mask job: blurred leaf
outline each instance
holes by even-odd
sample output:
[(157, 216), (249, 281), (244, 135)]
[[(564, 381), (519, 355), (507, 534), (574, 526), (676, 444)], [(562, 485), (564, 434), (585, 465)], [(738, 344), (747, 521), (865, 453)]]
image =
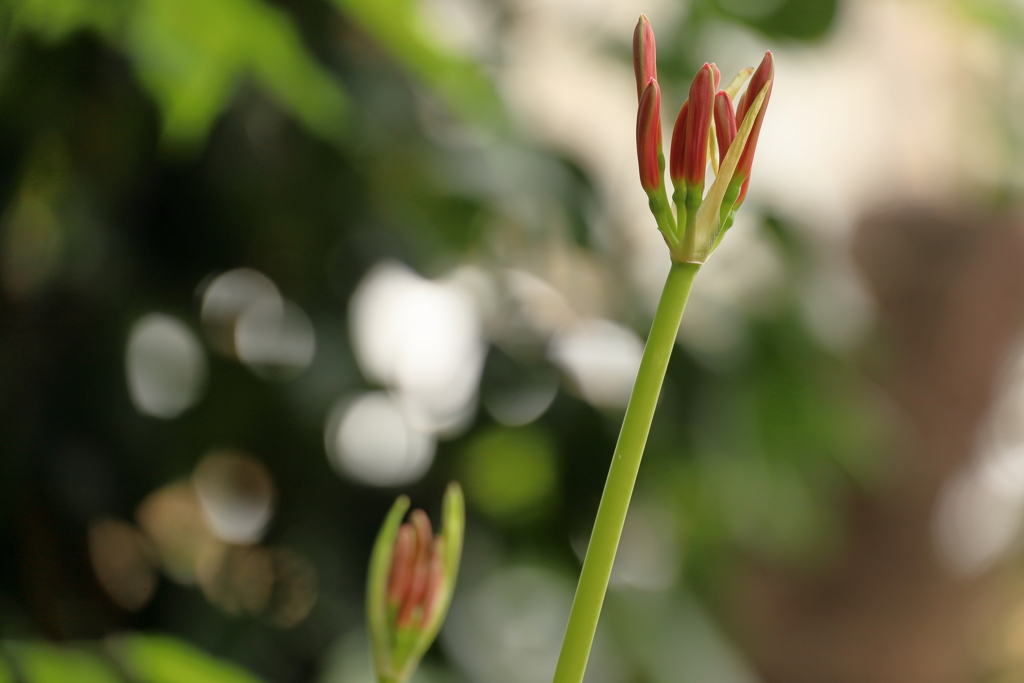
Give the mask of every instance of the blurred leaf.
[(377, 40), (406, 69), (432, 87), (447, 103), (468, 121), (489, 126), (501, 126), (504, 122), (503, 106), (493, 85), (475, 63), (446, 52), (434, 44), (422, 30), (416, 10), (417, 5), (409, 0), (333, 0), (334, 4)]
[[(260, 679), (235, 665), (215, 658), (179, 640), (164, 636), (126, 635), (111, 639), (111, 652), (136, 683), (261, 683)], [(14, 642), (7, 644), (6, 649), (15, 658), (26, 683), (119, 683), (122, 679), (113, 665), (109, 664), (88, 645), (61, 646), (44, 643)], [(6, 664), (0, 659), (0, 683), (15, 680)]]
[(118, 683), (120, 679), (111, 667), (104, 662), (99, 655), (81, 648), (63, 647), (41, 643), (9, 643), (7, 647), (17, 660), (20, 669), (27, 683), (68, 683), (72, 681), (76, 683)]
[(713, 0), (717, 10), (732, 20), (745, 24), (771, 37), (804, 40), (812, 40), (823, 37), (832, 26), (836, 17), (838, 0)]
[(347, 101), (335, 82), (305, 51), (293, 26), (285, 14), (258, 0), (143, 0), (129, 25), (126, 37), (126, 49), (132, 57), (140, 78), (160, 103), (164, 112), (164, 136), (171, 143), (185, 143), (202, 140), (218, 113), (224, 109), (240, 79), (250, 74), (313, 132), (327, 140), (338, 140)]
[(1024, 42), (1024, 15), (1019, 4), (1008, 2), (1004, 0), (961, 0), (960, 4), (963, 11), (974, 20), (989, 27), (999, 33), (1004, 39), (1017, 43)]
[(118, 638), (114, 641), (114, 649), (126, 668), (140, 681), (146, 683), (260, 683), (260, 679), (234, 664), (213, 657), (179, 640), (164, 636), (131, 635)]
[(48, 42), (56, 42), (64, 39), (73, 32), (83, 29), (95, 30), (109, 40), (113, 39), (129, 12), (135, 5), (135, 0), (105, 0), (101, 2), (94, 2), (90, 0), (13, 0), (13, 29), (32, 31)]
[(332, 142), (339, 142), (348, 102), (339, 84), (307, 51), (288, 15), (260, 0), (107, 0), (98, 3), (85, 0), (16, 0), (12, 24), (17, 29), (28, 30), (54, 42), (79, 29), (94, 30), (130, 56), (139, 78), (162, 108), (164, 141), (172, 146), (191, 146), (201, 143), (218, 116), (225, 110), (240, 82), (250, 76), (315, 135)]

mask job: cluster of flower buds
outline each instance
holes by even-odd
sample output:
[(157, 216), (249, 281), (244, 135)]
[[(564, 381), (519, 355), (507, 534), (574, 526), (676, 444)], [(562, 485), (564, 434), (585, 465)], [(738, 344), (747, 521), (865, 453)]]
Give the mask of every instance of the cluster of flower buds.
[[(669, 173), (674, 190), (672, 198), (677, 210), (674, 215), (669, 204), (664, 179), (665, 162), (663, 153), (660, 112), (661, 94), (657, 79), (655, 38), (649, 22), (642, 14), (633, 37), (633, 56), (639, 103), (636, 136), (641, 185), (648, 195), (651, 209), (670, 249), (673, 260), (701, 264), (714, 251), (746, 196), (755, 149), (774, 80), (774, 61), (771, 53), (767, 52), (758, 69), (744, 69), (724, 88), (720, 88), (720, 72), (714, 64), (705, 63), (696, 75), (674, 125), (670, 146)], [(716, 178), (705, 196), (705, 177), (709, 160)], [(733, 101), (748, 77), (750, 83), (734, 109)]]
[(447, 611), (454, 588), (460, 560), (464, 528), (464, 504), (461, 488), (453, 481), (444, 495), (441, 533), (435, 537), (427, 514), (418, 509), (411, 512), (408, 523), (402, 521), (410, 505), (408, 497), (400, 496), (391, 509), (380, 531), (372, 554), (368, 577), (367, 613), (375, 667), (379, 683), (404, 683), (410, 679), (421, 659), (436, 637)]

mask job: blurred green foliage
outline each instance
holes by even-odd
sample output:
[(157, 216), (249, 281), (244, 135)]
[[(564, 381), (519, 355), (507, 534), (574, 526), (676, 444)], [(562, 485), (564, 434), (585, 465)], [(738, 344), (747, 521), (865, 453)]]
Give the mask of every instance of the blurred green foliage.
[(91, 29), (129, 57), (140, 81), (161, 106), (164, 141), (172, 146), (201, 144), (216, 119), (228, 105), (242, 79), (252, 78), (315, 134), (332, 141), (340, 141), (349, 100), (338, 82), (308, 53), (288, 15), (260, 0), (221, 0), (213, 3), (202, 0), (118, 0), (99, 4), (84, 0), (14, 0), (7, 12), (10, 32), (30, 32), (53, 44), (80, 30)]
[(19, 667), (25, 679), (45, 683), (61, 683), (72, 680), (77, 680), (86, 683), (116, 683), (118, 678), (110, 666), (106, 664), (98, 653), (82, 649), (76, 649), (38, 643), (26, 643), (7, 646), (15, 652)]
[(549, 435), (537, 427), (497, 428), (479, 433), (466, 447), (461, 477), (471, 501), (484, 513), (499, 523), (530, 521), (551, 513), (558, 485), (558, 476), (555, 447)]
[(177, 639), (159, 636), (124, 635), (115, 640), (111, 648), (121, 659), (123, 667), (132, 672), (133, 676), (147, 683), (178, 683), (186, 681), (197, 683), (258, 683), (258, 679), (240, 668), (209, 656)]
[(724, 16), (746, 25), (774, 38), (808, 40), (815, 40), (824, 37), (832, 26), (838, 10), (838, 0), (712, 0), (713, 7)]
[[(67, 646), (11, 641), (4, 643), (3, 652), (11, 661), (18, 674), (17, 680), (27, 683), (67, 683), (74, 680), (83, 683), (120, 683), (124, 681), (145, 683), (258, 683), (258, 679), (236, 666), (216, 659), (176, 639), (159, 636), (127, 635), (114, 637), (99, 646), (82, 644)], [(0, 661), (0, 681), (14, 681), (7, 664)]]
[(754, 333), (754, 348), (746, 364), (728, 380), (706, 393), (708, 404), (699, 408), (704, 435), (693, 460), (679, 466), (685, 494), (678, 500), (690, 525), (694, 547), (706, 545), (700, 552), (722, 545), (740, 544), (771, 564), (809, 569), (828, 564), (842, 545), (842, 524), (837, 504), (851, 488), (868, 487), (877, 472), (879, 453), (889, 435), (885, 433), (886, 417), (878, 412), (878, 400), (865, 380), (805, 339), (793, 336), (796, 320), (784, 318), (762, 322)]
[(331, 0), (339, 9), (358, 23), (378, 40), (400, 64), (435, 90), (439, 96), (468, 122), (489, 127), (503, 127), (504, 109), (493, 85), (476, 63), (440, 49), (421, 30), (415, 0), (380, 0), (374, 3), (363, 0)]

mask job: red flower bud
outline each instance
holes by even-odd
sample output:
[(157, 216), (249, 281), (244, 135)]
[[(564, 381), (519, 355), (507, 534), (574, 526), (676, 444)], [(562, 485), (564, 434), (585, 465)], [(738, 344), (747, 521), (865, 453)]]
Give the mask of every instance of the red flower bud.
[(409, 586), (396, 621), (397, 628), (405, 628), (411, 625), (415, 611), (419, 608), (420, 612), (418, 616), (422, 619), (423, 600), (427, 590), (433, 545), (433, 535), (429, 519), (424, 511), (417, 509), (412, 512), (410, 518), (416, 535), (416, 549), (415, 558), (413, 562)]
[(399, 608), (406, 597), (411, 582), (416, 549), (416, 532), (410, 524), (406, 523), (400, 527), (395, 545), (388, 585), (387, 596), (389, 608)]
[(743, 185), (737, 201), (737, 205), (743, 202), (746, 194), (754, 155), (761, 127), (773, 86), (774, 76), (774, 61), (772, 53), (768, 51), (753, 75), (747, 88), (737, 105), (736, 120), (742, 121), (759, 93), (767, 84), (768, 90), (763, 103), (757, 114), (754, 124), (738, 163), (734, 177), (734, 182), (738, 179), (742, 179)]
[(444, 578), (444, 538), (439, 536), (434, 541), (426, 593), (423, 602), (424, 608), (422, 620), (425, 623), (429, 622), (437, 603), (437, 598), (440, 594), (439, 590)]
[(673, 184), (677, 186), (682, 182), (689, 188), (694, 188), (698, 195), (702, 192), (707, 163), (707, 152), (715, 90), (715, 78), (712, 66), (706, 63), (697, 73), (691, 85), (689, 98), (682, 109), (674, 127), (670, 150), (670, 174)]
[(725, 90), (720, 90), (715, 97), (714, 116), (720, 161), (724, 160), (725, 156), (737, 133), (737, 126), (736, 119), (731, 98)]
[(633, 59), (638, 99), (640, 98), (651, 80), (656, 80), (657, 76), (656, 57), (656, 48), (654, 34), (647, 17), (641, 14), (633, 36)]
[(660, 115), (661, 95), (657, 80), (651, 80), (641, 95), (638, 109), (636, 133), (640, 178), (643, 189), (649, 194), (658, 190), (663, 185), (663, 170), (661, 164), (662, 137)]

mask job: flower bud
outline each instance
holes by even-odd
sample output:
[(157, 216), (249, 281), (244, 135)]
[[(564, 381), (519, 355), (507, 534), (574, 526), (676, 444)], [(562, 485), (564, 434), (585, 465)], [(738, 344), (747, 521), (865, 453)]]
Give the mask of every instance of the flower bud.
[(657, 80), (656, 53), (656, 47), (654, 34), (649, 21), (645, 15), (641, 14), (633, 36), (633, 59), (638, 99), (639, 99), (651, 80)]
[(702, 192), (707, 162), (707, 143), (710, 131), (714, 94), (714, 75), (711, 65), (706, 63), (697, 73), (691, 85), (685, 119), (678, 117), (674, 128), (670, 151), (670, 173), (674, 184), (682, 182), (691, 187), (698, 187)]
[(388, 585), (388, 604), (389, 610), (397, 610), (404, 603), (411, 583), (417, 548), (416, 531), (408, 524), (402, 524), (395, 544)]
[(461, 488), (454, 482), (448, 486), (444, 497), (442, 532), (435, 537), (428, 516), (421, 510), (413, 510), (407, 523), (401, 523), (410, 503), (406, 496), (399, 496), (382, 526), (373, 551), (368, 575), (367, 613), (378, 680), (384, 683), (405, 683), (413, 674), (420, 660), (435, 638), (446, 614), (454, 588), (460, 559), (464, 527), (464, 506)]
[(715, 89), (715, 71), (712, 65), (706, 63), (697, 73), (691, 85), (688, 99), (681, 109), (674, 126), (670, 150), (669, 170), (673, 185), (676, 190), (675, 201), (686, 214), (686, 225), (690, 224), (702, 200), (707, 162)]
[(768, 51), (752, 76), (749, 85), (737, 104), (736, 119), (740, 121), (744, 119), (756, 97), (767, 85), (767, 93), (759, 110), (737, 166), (732, 183), (743, 183), (735, 206), (739, 206), (745, 198), (754, 156), (759, 135), (773, 86), (774, 78), (774, 61), (772, 53)]
[(736, 117), (733, 108), (732, 100), (727, 91), (720, 89), (715, 98), (714, 115), (717, 143), (720, 157), (719, 164), (723, 160), (736, 135), (737, 129)]
[(636, 133), (638, 158), (641, 184), (644, 190), (650, 195), (662, 189), (664, 181), (663, 170), (662, 139), (660, 112), (661, 94), (657, 80), (652, 80), (646, 87), (641, 95), (638, 109)]

